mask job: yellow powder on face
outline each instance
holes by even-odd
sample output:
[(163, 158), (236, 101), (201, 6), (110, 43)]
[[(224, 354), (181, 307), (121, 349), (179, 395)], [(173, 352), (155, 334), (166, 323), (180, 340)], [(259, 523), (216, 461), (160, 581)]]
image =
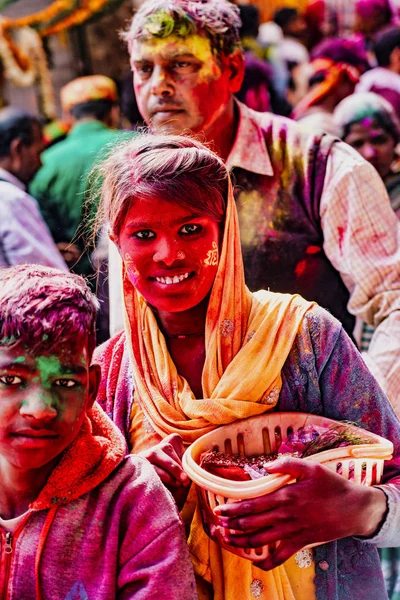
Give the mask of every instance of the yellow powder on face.
[(206, 38), (197, 34), (184, 38), (174, 35), (163, 38), (154, 37), (147, 41), (143, 42), (134, 41), (132, 50), (131, 61), (137, 61), (144, 60), (146, 56), (151, 58), (151, 60), (156, 62), (158, 58), (165, 61), (176, 59), (182, 56), (191, 55), (196, 59), (203, 63), (198, 73), (200, 81), (202, 80), (217, 79), (221, 74), (221, 70), (216, 61), (211, 48), (210, 41)]

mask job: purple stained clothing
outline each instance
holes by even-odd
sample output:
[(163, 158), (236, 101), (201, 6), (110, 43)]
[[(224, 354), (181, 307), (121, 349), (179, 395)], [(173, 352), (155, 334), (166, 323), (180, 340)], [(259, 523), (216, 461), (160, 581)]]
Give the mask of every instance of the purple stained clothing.
[[(31, 511), (21, 531), (14, 532), (13, 548), (7, 600), (174, 600), (195, 600), (197, 596), (193, 575), (182, 525), (172, 496), (167, 492), (150, 464), (144, 459), (137, 456), (128, 456), (101, 485), (75, 500), (59, 507), (45, 541), (39, 564), (41, 596), (37, 597), (35, 589), (35, 560), (39, 544), (43, 539), (43, 527), (49, 510)], [(0, 528), (1, 545), (4, 550), (5, 531)]]
[[(349, 420), (394, 442), (395, 456), (400, 456), (400, 425), (387, 398), (367, 368), (357, 350), (337, 320), (319, 307), (313, 307), (303, 320), (303, 324), (282, 370), (282, 387), (278, 403), (274, 410), (311, 413), (342, 421)], [(385, 522), (375, 538), (364, 540), (347, 538), (321, 545), (313, 549), (316, 568), (316, 590), (317, 600), (385, 600), (386, 595), (380, 563), (375, 544), (381, 547), (400, 545), (400, 465), (398, 459), (386, 464), (383, 489), (388, 498), (388, 512)], [(129, 442), (129, 426), (133, 395), (133, 382), (130, 374), (128, 350), (125, 346), (125, 334), (120, 334), (96, 350), (94, 361), (100, 364), (102, 369), (102, 380), (98, 401), (116, 423)]]

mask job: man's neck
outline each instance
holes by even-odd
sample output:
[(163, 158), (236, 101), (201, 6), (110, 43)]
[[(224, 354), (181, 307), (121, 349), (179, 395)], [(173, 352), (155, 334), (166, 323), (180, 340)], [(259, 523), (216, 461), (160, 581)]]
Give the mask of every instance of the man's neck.
[(224, 161), (226, 161), (232, 149), (235, 139), (239, 122), (239, 111), (232, 97), (230, 104), (226, 108), (216, 119), (206, 133), (207, 142), (211, 145), (211, 149), (215, 151)]
[[(11, 465), (2, 457), (0, 457), (0, 476), (1, 480), (0, 495), (0, 516), (4, 519), (11, 519), (20, 516), (28, 510), (30, 504), (38, 497), (40, 492), (45, 485), (51, 472), (54, 468), (56, 463), (52, 461), (40, 469), (23, 470)], [(57, 463), (59, 459), (57, 456)]]

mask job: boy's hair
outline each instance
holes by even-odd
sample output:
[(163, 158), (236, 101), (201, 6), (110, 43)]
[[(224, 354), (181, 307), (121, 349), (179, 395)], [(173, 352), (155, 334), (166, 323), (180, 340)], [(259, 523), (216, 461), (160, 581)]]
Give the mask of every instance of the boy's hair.
[(400, 27), (395, 26), (389, 29), (386, 29), (376, 35), (374, 46), (374, 50), (379, 67), (386, 67), (390, 65), (390, 58), (393, 51), (400, 46)]
[[(146, 134), (118, 144), (110, 153), (108, 157), (99, 167), (95, 167), (94, 172), (102, 184), (100, 208), (96, 220), (98, 229), (104, 223), (109, 223), (110, 233), (118, 237), (125, 217), (133, 200), (143, 198), (159, 198), (209, 216), (221, 224), (224, 218), (228, 189), (229, 176), (223, 161), (214, 153), (199, 142), (189, 137), (169, 135), (156, 135)], [(94, 185), (93, 189), (99, 189), (99, 185)]]
[(84, 279), (78, 275), (52, 268), (38, 265), (20, 265), (0, 269), (0, 346), (23, 346), (35, 353), (42, 351), (49, 351), (64, 344), (67, 348), (78, 346), (82, 342), (87, 343), (88, 359), (90, 360), (96, 344), (96, 334), (95, 329), (97, 312), (99, 305), (97, 300), (88, 287)]
[(164, 38), (174, 35), (184, 38), (192, 34), (199, 34), (209, 38), (212, 51), (218, 56), (231, 54), (236, 48), (240, 48), (239, 30), (241, 25), (238, 8), (226, 0), (145, 0), (133, 18), (130, 29), (121, 35), (127, 41), (130, 54), (132, 49), (133, 40), (147, 41), (154, 37), (159, 38)]

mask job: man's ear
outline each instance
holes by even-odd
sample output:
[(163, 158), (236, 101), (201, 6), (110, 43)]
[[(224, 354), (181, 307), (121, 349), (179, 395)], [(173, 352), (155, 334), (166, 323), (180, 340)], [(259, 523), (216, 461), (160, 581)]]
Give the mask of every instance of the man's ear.
[(88, 376), (89, 374), (88, 400), (87, 398), (86, 410), (90, 410), (92, 407), (96, 399), (101, 379), (101, 369), (99, 364), (93, 364), (89, 366)]
[(11, 141), (9, 153), (12, 160), (21, 160), (21, 156), (22, 152), (23, 142), (21, 138), (16, 138)]
[(235, 49), (226, 59), (227, 63), (230, 73), (230, 89), (233, 94), (239, 91), (243, 82), (245, 66), (244, 63), (244, 57), (242, 53), (239, 49)]

